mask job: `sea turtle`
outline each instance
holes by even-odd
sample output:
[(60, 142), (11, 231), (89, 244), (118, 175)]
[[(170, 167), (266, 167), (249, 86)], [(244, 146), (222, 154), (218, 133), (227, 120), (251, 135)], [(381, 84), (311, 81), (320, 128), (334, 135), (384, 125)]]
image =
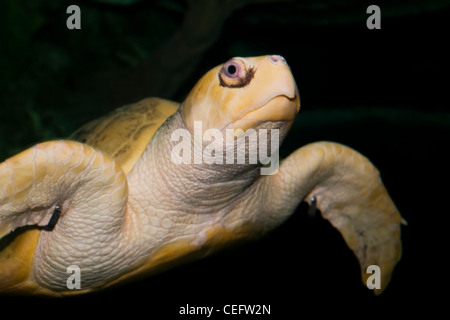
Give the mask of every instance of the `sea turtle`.
[[(278, 55), (247, 58), (236, 57), (210, 70), (198, 82), (181, 105), (163, 99), (149, 98), (117, 110), (105, 117), (84, 126), (69, 139), (40, 143), (0, 163), (0, 239), (0, 292), (59, 296), (92, 292), (131, 279), (161, 271), (188, 260), (197, 259), (237, 241), (256, 238), (281, 224), (291, 215), (302, 200), (319, 210), (339, 231), (360, 262), (363, 281), (368, 277), (366, 270), (369, 265), (379, 265), (381, 272), (381, 288), (374, 291), (380, 293), (389, 281), (394, 267), (401, 257), (400, 225), (404, 222), (380, 179), (378, 170), (364, 156), (341, 144), (326, 142), (312, 143), (297, 150), (278, 164), (277, 159), (279, 143), (285, 137), (300, 107), (299, 93), (294, 79), (284, 58)], [(82, 278), (78, 287), (69, 286), (70, 269), (76, 267)]]

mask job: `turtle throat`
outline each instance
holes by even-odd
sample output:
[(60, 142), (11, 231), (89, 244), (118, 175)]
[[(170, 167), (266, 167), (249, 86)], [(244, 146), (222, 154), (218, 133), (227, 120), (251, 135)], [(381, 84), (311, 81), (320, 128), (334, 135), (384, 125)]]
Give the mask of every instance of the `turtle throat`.
[[(273, 154), (267, 149), (278, 149), (279, 143), (273, 148), (271, 142), (276, 139), (270, 136), (266, 140), (266, 147), (262, 148), (258, 143), (262, 140), (258, 135), (252, 136), (248, 131), (230, 140), (230, 132), (216, 130), (200, 130), (192, 132), (188, 130), (179, 110), (165, 122), (158, 130), (133, 170), (129, 175), (129, 183), (134, 185), (129, 190), (134, 190), (136, 185), (137, 192), (148, 199), (152, 199), (159, 205), (168, 206), (167, 211), (176, 207), (181, 207), (194, 213), (217, 211), (230, 206), (238, 198), (263, 174), (264, 162), (268, 164), (268, 155)], [(270, 128), (280, 127), (284, 130), (278, 137), (280, 141), (288, 129), (282, 122), (279, 126), (273, 122), (259, 124), (259, 129), (265, 129), (268, 133)], [(156, 199), (170, 198), (163, 204)], [(266, 158), (259, 155), (264, 149)], [(198, 134), (202, 135), (200, 140)]]

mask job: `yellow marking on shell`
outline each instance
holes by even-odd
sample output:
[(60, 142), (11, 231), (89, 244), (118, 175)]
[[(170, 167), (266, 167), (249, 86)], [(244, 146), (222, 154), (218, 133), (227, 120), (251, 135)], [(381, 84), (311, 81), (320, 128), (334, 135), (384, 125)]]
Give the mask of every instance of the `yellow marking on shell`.
[(132, 169), (137, 161), (141, 156), (149, 142), (159, 128), (165, 121), (169, 117), (178, 109), (179, 104), (171, 101), (157, 98), (146, 98), (134, 104), (125, 106), (117, 109), (108, 115), (87, 124), (75, 132), (70, 138), (87, 144), (101, 150), (108, 155), (127, 173)]

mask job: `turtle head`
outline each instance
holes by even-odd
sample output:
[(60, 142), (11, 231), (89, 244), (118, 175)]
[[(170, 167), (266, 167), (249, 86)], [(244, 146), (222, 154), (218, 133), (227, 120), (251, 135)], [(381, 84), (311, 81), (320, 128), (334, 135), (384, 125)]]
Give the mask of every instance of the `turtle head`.
[(290, 126), (299, 110), (300, 104), (299, 94), (295, 81), (288, 65), (283, 57), (278, 55), (269, 55), (258, 57), (245, 58), (237, 57), (233, 58), (211, 70), (202, 77), (191, 91), (183, 104), (181, 111), (188, 129), (192, 130), (195, 121), (201, 121), (204, 129), (216, 128), (221, 130), (226, 129), (244, 129), (255, 128), (263, 122), (274, 121)]

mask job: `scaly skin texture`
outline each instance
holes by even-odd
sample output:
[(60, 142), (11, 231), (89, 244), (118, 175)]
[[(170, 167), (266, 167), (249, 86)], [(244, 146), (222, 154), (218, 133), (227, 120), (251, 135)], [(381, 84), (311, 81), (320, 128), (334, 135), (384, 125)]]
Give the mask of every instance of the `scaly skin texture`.
[[(86, 293), (167, 269), (181, 263), (202, 257), (234, 242), (255, 238), (279, 225), (293, 212), (300, 201), (312, 202), (314, 198), (322, 214), (338, 229), (359, 260), (365, 281), (365, 268), (371, 264), (380, 265), (382, 272), (382, 290), (387, 286), (393, 269), (401, 254), (400, 227), (402, 220), (379, 177), (379, 173), (367, 159), (348, 147), (328, 142), (315, 143), (299, 149), (282, 162), (277, 174), (265, 176), (261, 174), (262, 163), (242, 164), (197, 163), (192, 162), (177, 164), (171, 154), (180, 141), (173, 141), (172, 133), (179, 128), (193, 134), (196, 121), (201, 121), (204, 133), (211, 128), (226, 135), (226, 129), (243, 129), (234, 134), (233, 143), (224, 147), (237, 155), (239, 145), (247, 140), (242, 130), (279, 130), (280, 140), (284, 138), (299, 108), (299, 98), (296, 84), (283, 57), (273, 55), (253, 58), (235, 58), (211, 70), (198, 82), (180, 108), (172, 115), (176, 104), (168, 102), (169, 107), (164, 110), (162, 101), (154, 104), (151, 110), (145, 108), (151, 99), (137, 107), (128, 107), (117, 112), (125, 117), (111, 116), (89, 124), (74, 135), (80, 142), (65, 140), (41, 143), (0, 164), (0, 237), (23, 226), (31, 228), (0, 247), (0, 291), (30, 294), (62, 295)], [(69, 290), (66, 285), (67, 269), (72, 264), (81, 268), (81, 290)], [(198, 145), (191, 135), (187, 143), (193, 146), (191, 160), (202, 154), (206, 143)], [(136, 121), (138, 114), (159, 111), (156, 122)], [(40, 231), (58, 211), (62, 212), (53, 229)], [(256, 141), (250, 140), (243, 151), (248, 155), (256, 149)], [(278, 146), (270, 146), (272, 152), (277, 152)], [(162, 125), (154, 132), (155, 123)], [(121, 132), (129, 133), (121, 138)]]

